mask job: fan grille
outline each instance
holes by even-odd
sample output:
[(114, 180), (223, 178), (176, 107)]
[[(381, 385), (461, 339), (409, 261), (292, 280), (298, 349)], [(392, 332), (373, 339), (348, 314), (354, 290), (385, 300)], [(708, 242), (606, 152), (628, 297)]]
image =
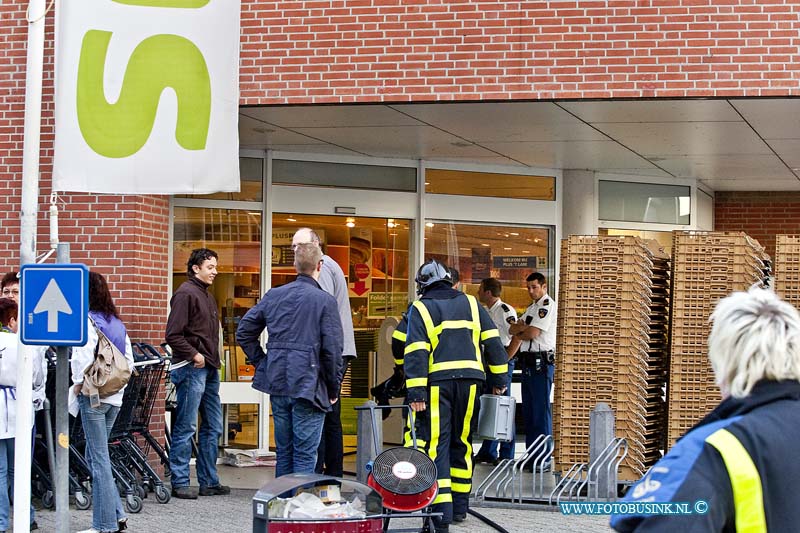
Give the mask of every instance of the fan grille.
[[(431, 488), (436, 481), (437, 470), (433, 461), (422, 451), (403, 447), (395, 447), (383, 452), (374, 459), (371, 473), (376, 482), (385, 489), (395, 494), (402, 495), (410, 495), (419, 494)], [(393, 468), (398, 462), (409, 462), (416, 468), (416, 474), (408, 479), (402, 479), (395, 475)]]

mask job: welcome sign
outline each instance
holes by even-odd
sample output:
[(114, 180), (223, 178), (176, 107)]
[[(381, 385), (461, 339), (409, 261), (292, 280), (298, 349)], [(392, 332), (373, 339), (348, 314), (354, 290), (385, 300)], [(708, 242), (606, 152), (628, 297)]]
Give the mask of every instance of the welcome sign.
[(115, 193), (193, 194), (239, 191), (238, 140), (238, 84), (240, 0), (60, 0), (57, 5), (56, 42), (56, 129), (53, 189), (59, 191)]

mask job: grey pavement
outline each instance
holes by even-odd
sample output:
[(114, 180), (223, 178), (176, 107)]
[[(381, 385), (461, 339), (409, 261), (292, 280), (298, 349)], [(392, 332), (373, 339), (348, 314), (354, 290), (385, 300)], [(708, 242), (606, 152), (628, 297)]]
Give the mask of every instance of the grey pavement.
[[(229, 496), (202, 497), (197, 500), (180, 500), (173, 498), (168, 504), (158, 504), (152, 494), (147, 498), (141, 513), (129, 515), (129, 531), (155, 533), (247, 532), (252, 530), (251, 500), (257, 489), (274, 478), (274, 468), (265, 467), (239, 468), (219, 465), (220, 480), (234, 488)], [(472, 508), (512, 533), (533, 532), (609, 532), (608, 516), (564, 516), (556, 508), (522, 508), (508, 504), (503, 508), (498, 508), (493, 502), (481, 505), (473, 504)], [(497, 531), (473, 516), (469, 516), (463, 524), (453, 524), (450, 529), (454, 533), (492, 533)], [(91, 527), (91, 510), (79, 511), (72, 507), (71, 512), (70, 531), (74, 532)], [(55, 511), (42, 510), (37, 512), (37, 521), (42, 532), (55, 532)], [(393, 519), (390, 528), (415, 528), (419, 521)], [(476, 468), (476, 479), (483, 474)]]

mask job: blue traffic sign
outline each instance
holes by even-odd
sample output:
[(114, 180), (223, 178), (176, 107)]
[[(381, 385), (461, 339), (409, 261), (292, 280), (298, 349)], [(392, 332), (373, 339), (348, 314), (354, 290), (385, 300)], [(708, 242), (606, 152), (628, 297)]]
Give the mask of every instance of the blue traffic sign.
[(83, 346), (87, 343), (88, 293), (88, 268), (81, 264), (22, 265), (20, 277), (20, 339), (23, 344), (55, 346)]

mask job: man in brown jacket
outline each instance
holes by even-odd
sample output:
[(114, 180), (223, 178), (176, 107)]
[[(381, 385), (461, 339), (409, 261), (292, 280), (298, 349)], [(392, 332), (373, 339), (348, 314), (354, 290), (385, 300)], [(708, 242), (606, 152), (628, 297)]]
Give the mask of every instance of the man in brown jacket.
[(218, 255), (208, 248), (193, 250), (187, 264), (188, 280), (181, 285), (171, 299), (165, 338), (171, 349), (173, 357), (170, 374), (171, 381), (176, 387), (177, 404), (170, 451), (172, 495), (185, 499), (197, 499), (197, 489), (189, 487), (189, 462), (191, 458), (191, 442), (197, 429), (196, 422), (199, 410), (201, 417), (196, 465), (200, 496), (229, 494), (230, 488), (220, 484), (216, 468), (218, 442), (223, 430), (222, 410), (219, 392), (220, 380), (219, 323), (217, 302), (208, 290), (217, 274)]

